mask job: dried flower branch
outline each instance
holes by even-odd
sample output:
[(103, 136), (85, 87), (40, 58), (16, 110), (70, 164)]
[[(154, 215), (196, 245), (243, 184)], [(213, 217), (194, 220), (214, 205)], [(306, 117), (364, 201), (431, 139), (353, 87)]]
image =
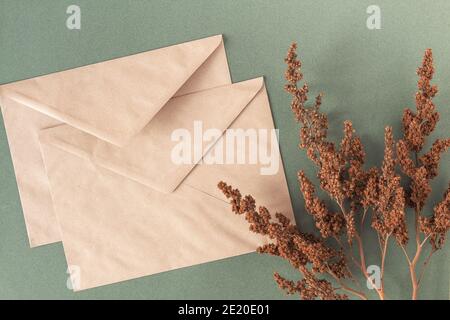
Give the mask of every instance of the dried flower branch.
[[(430, 182), (438, 173), (440, 157), (450, 146), (450, 139), (437, 139), (428, 152), (420, 155), (428, 136), (433, 132), (439, 119), (439, 115), (432, 100), (437, 93), (437, 87), (431, 84), (434, 71), (431, 49), (426, 50), (422, 65), (416, 72), (419, 76), (418, 91), (415, 98), (416, 112), (406, 108), (403, 115), (403, 137), (396, 144), (391, 127), (386, 127), (384, 158), (380, 168), (364, 169), (365, 153), (361, 140), (356, 134), (350, 121), (344, 121), (344, 135), (338, 147), (327, 139), (328, 119), (325, 113), (321, 112), (322, 94), (318, 95), (311, 107), (306, 107), (309, 89), (307, 83), (299, 84), (303, 79), (301, 63), (297, 58), (295, 42), (289, 49), (285, 61), (287, 65), (285, 89), (292, 97), (291, 107), (296, 121), (300, 123), (300, 146), (317, 167), (317, 176), (320, 186), (338, 206), (339, 210), (331, 210), (316, 194), (315, 187), (303, 171), (299, 171), (298, 178), (306, 210), (313, 218), (321, 237), (301, 232), (283, 214), (275, 213), (277, 222), (273, 222), (269, 212), (264, 206), (256, 209), (255, 200), (250, 196), (242, 197), (240, 192), (223, 182), (219, 182), (219, 188), (231, 202), (233, 212), (245, 215), (252, 231), (269, 237), (273, 242), (260, 248), (258, 252), (271, 254), (285, 259), (302, 274), (302, 280), (295, 282), (284, 278), (276, 272), (274, 276), (276, 283), (289, 294), (298, 293), (302, 299), (347, 299), (345, 292), (367, 300), (363, 292), (352, 287), (356, 281), (347, 262), (352, 261), (367, 279), (372, 282), (381, 300), (385, 298), (384, 274), (387, 249), (390, 239), (394, 239), (404, 252), (408, 262), (412, 285), (412, 298), (417, 299), (421, 279), (432, 255), (444, 246), (446, 234), (450, 227), (450, 184), (442, 201), (436, 205), (432, 216), (422, 216), (422, 211), (431, 192)], [(362, 237), (367, 212), (372, 212), (371, 225), (380, 242), (381, 285), (377, 287), (375, 282), (368, 274)], [(406, 219), (408, 205), (415, 211), (415, 229), (416, 251), (412, 259), (405, 248), (409, 238)], [(417, 267), (423, 248), (429, 242), (431, 250), (418, 274)], [(409, 181), (407, 188), (403, 188), (401, 182), (402, 176), (396, 171), (397, 163)], [(335, 239), (336, 246), (329, 246), (327, 239)], [(359, 255), (355, 257), (352, 252), (355, 244)], [(332, 279), (339, 285), (333, 287)]]
[[(445, 193), (443, 201), (435, 207), (433, 217), (422, 217), (422, 211), (427, 199), (431, 193), (430, 181), (438, 174), (438, 168), (441, 155), (450, 147), (450, 138), (435, 140), (430, 150), (421, 156), (420, 153), (424, 146), (426, 139), (434, 130), (439, 119), (439, 115), (432, 100), (438, 92), (437, 86), (431, 84), (434, 72), (433, 59), (431, 49), (426, 49), (421, 67), (417, 68), (418, 82), (418, 91), (415, 98), (416, 111), (406, 108), (404, 111), (402, 123), (403, 129), (403, 137), (397, 144), (397, 158), (403, 173), (410, 178), (406, 193), (406, 203), (415, 211), (415, 229), (416, 253), (412, 259), (407, 255), (413, 291), (412, 298), (417, 300), (420, 279), (417, 275), (417, 266), (426, 241), (430, 240), (431, 248), (430, 258), (434, 252), (442, 247), (445, 241), (445, 236), (450, 227), (450, 212), (447, 197), (448, 192)], [(428, 263), (427, 259), (422, 271)], [(405, 253), (406, 249), (402, 247)]]
[[(219, 182), (218, 187), (231, 202), (233, 212), (239, 215), (244, 215), (250, 226), (249, 229), (254, 232), (268, 237), (274, 242), (258, 248), (258, 252), (278, 256), (288, 261), (291, 265), (302, 273), (303, 279), (297, 282), (286, 280), (275, 272), (274, 277), (279, 286), (289, 294), (298, 293), (302, 299), (347, 299), (347, 295), (337, 292), (330, 281), (321, 276), (322, 273), (331, 275), (341, 283), (351, 275), (343, 258), (343, 253), (327, 246), (322, 238), (318, 238), (310, 234), (300, 232), (295, 226), (291, 224), (288, 218), (279, 212), (275, 214), (277, 221), (273, 221), (269, 212), (265, 207), (256, 208), (255, 200), (250, 196), (242, 197), (241, 193), (224, 182)], [(364, 294), (349, 288), (345, 285), (341, 285), (342, 290), (347, 290), (361, 298), (365, 298)]]

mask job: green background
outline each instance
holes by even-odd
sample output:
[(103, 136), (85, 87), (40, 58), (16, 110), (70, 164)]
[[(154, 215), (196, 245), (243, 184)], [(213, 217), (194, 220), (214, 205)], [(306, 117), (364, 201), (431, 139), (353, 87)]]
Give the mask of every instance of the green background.
[[(398, 138), (402, 111), (405, 106), (412, 106), (416, 83), (415, 71), (420, 62), (425, 48), (433, 48), (437, 71), (435, 81), (440, 87), (440, 94), (435, 100), (441, 114), (441, 121), (434, 136), (449, 134), (450, 66), (450, 1), (329, 1), (243, 0), (125, 1), (121, 0), (87, 1), (38, 1), (0, 0), (0, 83), (6, 83), (178, 43), (215, 34), (223, 34), (233, 81), (240, 81), (264, 75), (276, 125), (280, 130), (281, 149), (298, 224), (304, 229), (311, 229), (311, 219), (304, 211), (296, 180), (296, 171), (302, 167), (313, 178), (313, 167), (303, 152), (298, 150), (298, 128), (293, 120), (289, 106), (290, 98), (283, 92), (284, 56), (291, 41), (298, 41), (305, 74), (313, 96), (321, 90), (325, 93), (324, 108), (330, 116), (331, 136), (340, 139), (343, 119), (351, 119), (367, 147), (370, 166), (382, 160), (384, 125), (393, 125)], [(271, 279), (274, 269), (287, 276), (297, 277), (288, 264), (274, 257), (250, 254), (89, 290), (75, 294), (66, 288), (66, 265), (61, 244), (53, 244), (33, 249), (29, 249), (18, 193), (4, 129), (1, 123), (0, 131), (0, 298), (144, 298), (163, 299), (210, 298), (217, 299), (274, 299), (285, 298)], [(426, 274), (420, 298), (449, 299), (449, 246), (434, 257)], [(408, 298), (410, 294), (409, 275), (404, 257), (396, 246), (391, 245), (387, 262), (387, 298)], [(442, 161), (441, 174), (433, 182), (433, 202), (439, 199), (448, 182), (450, 174), (448, 154)], [(366, 7), (374, 3), (381, 7), (382, 30), (369, 30), (366, 26)], [(70, 3), (81, 6), (81, 30), (68, 30), (65, 25), (67, 7)], [(378, 248), (372, 233), (364, 236), (369, 252), (369, 263), (379, 263)]]

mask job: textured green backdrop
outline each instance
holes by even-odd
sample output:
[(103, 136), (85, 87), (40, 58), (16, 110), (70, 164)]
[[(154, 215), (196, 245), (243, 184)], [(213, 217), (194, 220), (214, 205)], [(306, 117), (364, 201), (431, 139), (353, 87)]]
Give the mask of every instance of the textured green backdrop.
[[(298, 225), (306, 229), (310, 228), (311, 220), (302, 210), (303, 201), (299, 196), (295, 172), (302, 167), (312, 176), (312, 165), (298, 149), (297, 125), (293, 121), (289, 107), (289, 97), (282, 91), (284, 70), (283, 57), (291, 41), (298, 40), (305, 74), (313, 94), (325, 91), (324, 107), (330, 115), (332, 136), (338, 139), (341, 135), (341, 124), (344, 119), (351, 119), (368, 148), (371, 165), (382, 159), (384, 125), (393, 124), (398, 138), (400, 117), (405, 106), (412, 106), (416, 83), (415, 71), (426, 47), (433, 48), (437, 70), (435, 83), (440, 86), (440, 94), (436, 101), (442, 117), (436, 135), (449, 134), (450, 103), (450, 1), (386, 1), (376, 0), (330, 1), (242, 0), (127, 1), (119, 0), (87, 1), (80, 0), (46, 1), (0, 0), (0, 83), (15, 81), (220, 33), (224, 35), (233, 82), (265, 75), (276, 125), (280, 130), (281, 148)], [(66, 266), (61, 243), (29, 249), (17, 188), (3, 125), (0, 125), (0, 298), (152, 298), (156, 299), (219, 298), (277, 299), (284, 297), (272, 280), (272, 271), (277, 270), (286, 275), (296, 276), (287, 264), (275, 258), (251, 254), (107, 286), (74, 294), (66, 288)], [(446, 250), (438, 253), (427, 271), (420, 298), (449, 299), (449, 245)], [(389, 298), (408, 298), (410, 289), (407, 268), (400, 250), (392, 245), (387, 262), (387, 292)], [(71, 3), (81, 6), (81, 31), (68, 30), (65, 25), (66, 9)], [(366, 26), (366, 7), (374, 3), (381, 7), (382, 30), (369, 30)], [(450, 156), (443, 159), (441, 174), (433, 183), (435, 201), (448, 182)], [(374, 247), (368, 263), (378, 263), (378, 253), (374, 238), (367, 234), (366, 242)]]

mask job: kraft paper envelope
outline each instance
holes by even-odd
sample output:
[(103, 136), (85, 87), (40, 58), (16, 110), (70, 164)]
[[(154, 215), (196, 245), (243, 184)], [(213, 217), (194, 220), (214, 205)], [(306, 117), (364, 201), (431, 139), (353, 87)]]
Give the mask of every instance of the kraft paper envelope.
[[(56, 241), (61, 236), (75, 291), (251, 252), (268, 241), (250, 232), (244, 219), (231, 213), (229, 205), (216, 187), (218, 181), (224, 180), (253, 195), (270, 210), (283, 212), (293, 219), (292, 210), (277, 143), (269, 135), (274, 128), (268, 98), (262, 78), (231, 84), (221, 37), (209, 38), (7, 85), (2, 87), (2, 109), (25, 214), (27, 202), (30, 210), (26, 220), (30, 239), (40, 239), (41, 243)], [(206, 159), (214, 159), (228, 140), (224, 130), (266, 133), (270, 137), (258, 136), (259, 148), (276, 155), (277, 170), (267, 175), (260, 174), (267, 163), (207, 163)], [(188, 134), (193, 151), (199, 146), (198, 135), (213, 129), (217, 134), (201, 140), (199, 157), (188, 163), (175, 163), (173, 133), (178, 130)], [(232, 150), (236, 155), (242, 150), (242, 145), (235, 144)], [(243, 155), (250, 160), (252, 150), (248, 148)], [(156, 53), (155, 61), (150, 53)]]
[(0, 86), (0, 101), (18, 186), (29, 239), (31, 247), (47, 244), (61, 240), (58, 224), (54, 213), (47, 179), (39, 145), (38, 134), (41, 129), (51, 127), (64, 122), (111, 142), (118, 144), (132, 137), (134, 133), (140, 131), (171, 97), (231, 83), (225, 51), (221, 35), (207, 38), (69, 70), (14, 83)]

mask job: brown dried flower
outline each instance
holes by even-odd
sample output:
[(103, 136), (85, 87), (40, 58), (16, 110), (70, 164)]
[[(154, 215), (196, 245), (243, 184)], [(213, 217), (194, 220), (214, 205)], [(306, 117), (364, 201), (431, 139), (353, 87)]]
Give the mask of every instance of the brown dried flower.
[(426, 177), (428, 180), (432, 179), (437, 176), (438, 172), (438, 168), (440, 160), (441, 155), (450, 147), (450, 139), (437, 139), (433, 144), (430, 150), (419, 158), (419, 162), (425, 169), (426, 173)]
[(400, 244), (405, 245), (408, 240), (408, 236), (404, 208), (405, 202), (403, 189), (400, 185), (400, 176), (395, 173), (394, 144), (392, 128), (388, 127), (385, 130), (385, 150), (383, 163), (381, 173), (378, 179), (377, 193), (376, 200), (371, 204), (374, 209), (374, 214), (372, 220), (372, 226), (378, 233), (384, 241), (392, 234)]
[[(335, 202), (339, 210), (330, 209), (317, 195), (313, 184), (302, 171), (298, 171), (298, 179), (305, 203), (305, 209), (313, 218), (321, 237), (299, 231), (282, 213), (275, 213), (276, 222), (272, 220), (271, 215), (265, 207), (256, 208), (255, 200), (250, 196), (242, 197), (240, 192), (221, 181), (218, 186), (230, 201), (234, 213), (244, 215), (250, 226), (251, 231), (268, 236), (273, 242), (258, 248), (258, 252), (279, 256), (287, 261), (302, 274), (302, 279), (296, 282), (286, 279), (275, 272), (274, 277), (278, 285), (289, 294), (299, 294), (302, 299), (347, 299), (341, 290), (366, 300), (365, 294), (349, 285), (347, 281), (356, 281), (346, 261), (351, 261), (369, 281), (373, 281), (367, 271), (362, 235), (366, 215), (372, 212), (371, 225), (379, 238), (381, 257), (381, 287), (376, 287), (380, 299), (385, 299), (384, 282), (384, 269), (389, 239), (393, 238), (402, 249), (407, 259), (411, 277), (413, 299), (417, 299), (420, 280), (432, 254), (444, 245), (446, 234), (450, 227), (450, 184), (441, 202), (436, 205), (432, 216), (422, 216), (422, 210), (431, 191), (430, 182), (437, 175), (441, 156), (450, 146), (450, 139), (437, 139), (428, 152), (420, 155), (427, 138), (436, 127), (439, 117), (432, 100), (438, 92), (437, 87), (431, 84), (434, 71), (431, 49), (426, 50), (421, 67), (417, 68), (418, 79), (418, 91), (415, 97), (416, 110), (404, 109), (402, 122), (403, 137), (395, 143), (392, 127), (386, 127), (384, 136), (385, 146), (383, 163), (380, 168), (364, 169), (365, 153), (361, 140), (356, 134), (351, 122), (344, 121), (344, 135), (338, 147), (327, 139), (328, 117), (320, 110), (322, 103), (322, 94), (318, 94), (312, 106), (306, 106), (309, 90), (307, 83), (299, 84), (303, 79), (300, 62), (297, 58), (297, 46), (294, 42), (289, 48), (285, 61), (287, 65), (285, 90), (292, 96), (291, 106), (295, 119), (300, 125), (300, 146), (317, 167), (317, 177), (321, 188)], [(409, 257), (406, 247), (409, 237), (406, 222), (406, 204), (414, 209), (416, 225), (415, 231), (416, 251), (413, 257)], [(430, 243), (433, 249), (418, 274), (418, 262), (425, 243)], [(405, 190), (402, 186), (402, 176), (396, 172), (397, 163), (409, 181)], [(352, 248), (355, 243), (360, 257), (354, 257)], [(327, 243), (332, 239), (336, 240), (337, 248)], [(330, 277), (340, 286), (334, 287)], [(348, 247), (340, 240), (345, 237)]]
[(420, 227), (421, 232), (425, 234), (426, 237), (429, 237), (432, 246), (432, 250), (435, 251), (442, 248), (445, 242), (446, 234), (450, 228), (450, 184), (444, 195), (443, 200), (434, 207), (434, 212), (433, 216), (429, 217), (425, 217), (421, 216), (419, 221)]
[(404, 140), (411, 151), (419, 152), (423, 147), (426, 138), (434, 129), (439, 119), (439, 115), (435, 110), (435, 106), (432, 100), (438, 91), (437, 87), (430, 84), (433, 77), (434, 71), (432, 52), (431, 49), (427, 49), (423, 59), (422, 66), (417, 69), (417, 74), (419, 75), (418, 88), (419, 90), (416, 94), (416, 113), (409, 109), (405, 109), (403, 119)]
[(323, 240), (310, 234), (300, 232), (289, 220), (286, 216), (280, 213), (275, 214), (277, 221), (273, 221), (269, 212), (265, 207), (260, 207), (256, 210), (255, 200), (250, 196), (242, 197), (239, 191), (223, 182), (219, 182), (218, 187), (231, 202), (233, 212), (240, 215), (244, 215), (250, 226), (251, 231), (259, 234), (268, 236), (273, 242), (258, 248), (258, 252), (265, 253), (281, 257), (290, 262), (292, 266), (301, 272), (306, 277), (298, 283), (287, 280), (275, 273), (275, 279), (279, 285), (289, 293), (298, 293), (302, 298), (309, 299), (317, 298), (330, 299), (345, 298), (345, 295), (337, 294), (330, 281), (318, 277), (322, 273), (328, 273), (331, 269), (336, 279), (344, 279), (350, 275), (347, 265), (342, 259), (342, 253), (326, 245)]
[(298, 176), (301, 191), (304, 197), (306, 211), (311, 214), (314, 218), (317, 228), (320, 232), (323, 238), (326, 238), (332, 236), (339, 236), (343, 229), (345, 223), (345, 219), (342, 213), (340, 212), (335, 213), (330, 211), (326, 206), (324, 202), (319, 199), (315, 194), (315, 190), (314, 186), (311, 182), (305, 175), (303, 171), (299, 171)]

